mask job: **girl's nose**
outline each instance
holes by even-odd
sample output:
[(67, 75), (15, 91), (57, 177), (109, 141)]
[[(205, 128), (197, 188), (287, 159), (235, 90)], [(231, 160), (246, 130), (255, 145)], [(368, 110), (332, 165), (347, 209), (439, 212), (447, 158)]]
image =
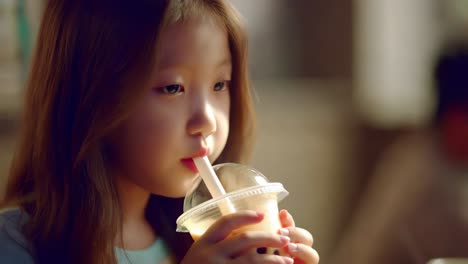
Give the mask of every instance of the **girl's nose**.
[(215, 110), (212, 105), (207, 102), (200, 102), (198, 105), (194, 107), (191, 116), (187, 125), (187, 130), (189, 135), (199, 135), (203, 137), (206, 137), (216, 132), (216, 125)]

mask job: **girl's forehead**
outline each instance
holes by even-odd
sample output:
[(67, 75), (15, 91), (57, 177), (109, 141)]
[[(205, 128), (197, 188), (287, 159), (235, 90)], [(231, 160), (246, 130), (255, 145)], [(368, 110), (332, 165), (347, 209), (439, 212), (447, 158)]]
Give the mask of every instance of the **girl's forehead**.
[(231, 59), (231, 55), (229, 46), (227, 29), (221, 24), (215, 22), (216, 20), (201, 18), (191, 18), (186, 20), (167, 25), (160, 33), (158, 37), (158, 43), (156, 51), (157, 57), (157, 66), (165, 68), (181, 64), (191, 63), (210, 63), (223, 64), (230, 63)]

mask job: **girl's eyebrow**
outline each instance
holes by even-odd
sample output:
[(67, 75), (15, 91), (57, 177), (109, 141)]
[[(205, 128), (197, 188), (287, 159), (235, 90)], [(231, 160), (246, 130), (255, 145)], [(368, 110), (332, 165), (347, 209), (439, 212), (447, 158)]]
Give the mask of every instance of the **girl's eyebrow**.
[[(170, 63), (167, 61), (160, 61), (158, 65), (157, 63), (157, 68), (158, 68), (163, 71), (169, 70), (180, 69), (180, 65), (179, 65), (176, 63)], [(226, 66), (230, 66), (232, 65), (232, 61), (231, 58), (227, 57), (219, 61), (219, 62), (216, 66), (216, 68), (218, 68)]]

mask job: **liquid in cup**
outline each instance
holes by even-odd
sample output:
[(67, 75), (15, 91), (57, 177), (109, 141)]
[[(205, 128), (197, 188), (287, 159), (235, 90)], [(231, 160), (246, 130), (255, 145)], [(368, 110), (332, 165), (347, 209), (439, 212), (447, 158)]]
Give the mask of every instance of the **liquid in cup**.
[[(265, 176), (258, 171), (247, 166), (231, 163), (227, 163), (217, 165), (213, 167), (221, 182), (225, 189), (227, 194), (213, 199), (201, 178), (195, 179), (193, 186), (187, 193), (184, 202), (184, 213), (177, 220), (177, 232), (189, 232), (195, 241), (216, 221), (224, 215), (233, 211), (250, 210), (264, 213), (264, 219), (259, 223), (245, 226), (241, 228), (234, 230), (231, 235), (235, 235), (249, 230), (264, 231), (277, 234), (281, 226), (279, 218), (278, 202), (288, 195), (282, 184), (269, 182)], [(255, 250), (260, 254), (267, 254), (288, 255), (283, 249), (267, 248), (260, 248)], [(229, 212), (225, 209), (229, 207)]]

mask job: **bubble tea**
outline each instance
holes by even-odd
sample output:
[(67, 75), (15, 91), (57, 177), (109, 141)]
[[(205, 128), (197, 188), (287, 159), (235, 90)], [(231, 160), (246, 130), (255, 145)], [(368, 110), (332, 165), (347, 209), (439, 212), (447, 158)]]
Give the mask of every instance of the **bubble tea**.
[[(225, 214), (243, 210), (252, 210), (263, 213), (266, 217), (259, 223), (245, 226), (239, 229), (234, 230), (231, 235), (235, 235), (249, 230), (262, 231), (278, 234), (281, 224), (279, 219), (278, 202), (282, 200), (288, 193), (281, 183), (270, 183), (265, 176), (255, 169), (243, 165), (230, 163), (215, 165), (213, 168), (227, 194), (213, 198), (201, 177), (196, 178), (192, 187), (187, 193), (184, 202), (184, 212), (177, 220), (177, 232), (189, 232), (195, 241), (216, 221)], [(259, 254), (265, 254), (288, 255), (283, 249), (269, 248), (258, 248), (254, 250)]]

